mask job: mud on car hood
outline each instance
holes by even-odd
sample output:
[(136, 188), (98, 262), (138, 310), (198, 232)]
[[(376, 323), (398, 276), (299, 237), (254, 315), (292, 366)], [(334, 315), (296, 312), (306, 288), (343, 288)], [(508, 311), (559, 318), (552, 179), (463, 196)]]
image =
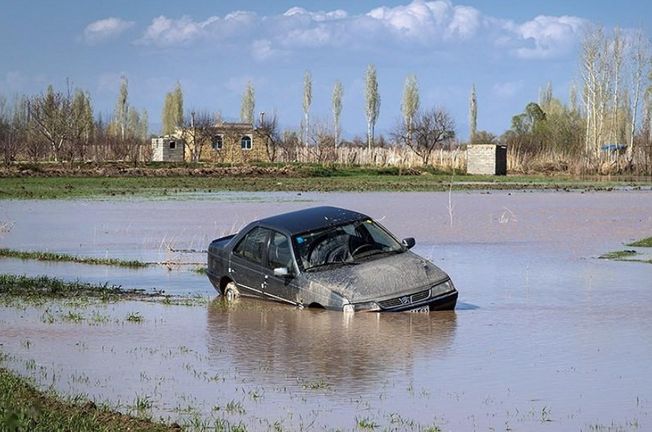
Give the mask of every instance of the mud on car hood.
[(379, 300), (393, 297), (427, 288), (434, 284), (447, 280), (449, 275), (427, 260), (409, 251), (401, 253), (361, 262), (356, 265), (345, 265), (332, 269), (303, 273), (308, 281), (329, 289), (347, 298), (351, 303)]

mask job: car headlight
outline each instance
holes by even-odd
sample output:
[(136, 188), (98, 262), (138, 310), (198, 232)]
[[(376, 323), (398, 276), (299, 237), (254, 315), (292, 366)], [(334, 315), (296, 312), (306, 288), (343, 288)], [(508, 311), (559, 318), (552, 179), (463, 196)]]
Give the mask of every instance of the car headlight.
[(441, 290), (446, 292), (454, 290), (455, 288), (451, 280), (449, 278), (448, 280), (440, 284), (435, 285), (433, 288), (436, 288)]

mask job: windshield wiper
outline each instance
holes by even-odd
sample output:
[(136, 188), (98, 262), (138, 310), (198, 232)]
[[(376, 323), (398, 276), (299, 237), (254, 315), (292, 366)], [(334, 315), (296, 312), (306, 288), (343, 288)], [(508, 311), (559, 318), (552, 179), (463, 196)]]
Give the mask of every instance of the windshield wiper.
[(358, 257), (359, 258), (363, 259), (374, 256), (384, 254), (396, 254), (401, 253), (404, 251), (399, 249), (400, 250), (389, 250), (385, 251), (381, 250), (376, 250), (370, 251), (370, 252)]
[(305, 269), (306, 272), (312, 271), (315, 269), (317, 269), (330, 266), (340, 265), (347, 266), (352, 266), (360, 264), (354, 261), (337, 261), (335, 262), (322, 263), (311, 266)]

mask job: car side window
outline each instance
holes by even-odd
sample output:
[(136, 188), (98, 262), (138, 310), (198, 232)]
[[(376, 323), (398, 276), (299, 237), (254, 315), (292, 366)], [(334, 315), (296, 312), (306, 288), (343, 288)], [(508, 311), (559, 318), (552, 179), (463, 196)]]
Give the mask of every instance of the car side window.
[(268, 265), (270, 269), (279, 268), (292, 268), (292, 253), (289, 240), (285, 235), (277, 232), (273, 232), (270, 242), (268, 258)]
[(258, 264), (262, 264), (264, 254), (267, 240), (269, 234), (269, 230), (257, 227), (244, 236), (244, 237), (234, 248), (233, 253), (236, 255)]

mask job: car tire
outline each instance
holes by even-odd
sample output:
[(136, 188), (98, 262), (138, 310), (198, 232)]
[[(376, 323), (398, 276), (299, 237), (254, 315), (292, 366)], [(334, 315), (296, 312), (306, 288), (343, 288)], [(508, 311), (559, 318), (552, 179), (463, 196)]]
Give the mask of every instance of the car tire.
[(239, 297), (239, 292), (238, 292), (236, 284), (234, 282), (230, 282), (225, 286), (224, 293), (224, 298), (228, 301), (232, 301)]

